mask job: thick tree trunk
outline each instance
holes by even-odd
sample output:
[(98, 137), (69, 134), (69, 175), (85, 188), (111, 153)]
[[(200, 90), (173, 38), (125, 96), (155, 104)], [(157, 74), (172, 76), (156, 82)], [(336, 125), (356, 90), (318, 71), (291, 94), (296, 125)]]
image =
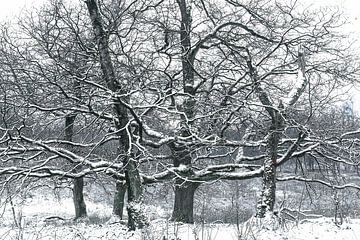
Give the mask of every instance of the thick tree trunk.
[(176, 184), (175, 187), (175, 199), (172, 216), (171, 220), (174, 221), (188, 223), (193, 223), (194, 221), (193, 215), (194, 203), (194, 195), (196, 190), (199, 186), (200, 184), (199, 183), (189, 182), (183, 182), (185, 181), (179, 179)]
[[(186, 0), (177, 0), (181, 16), (180, 38), (182, 49), (182, 59), (183, 90), (187, 94), (181, 107), (186, 116), (181, 115), (181, 121), (182, 119), (180, 134), (184, 137), (191, 136), (190, 126), (187, 120), (195, 118), (195, 109), (196, 101), (195, 97), (194, 80), (195, 72), (193, 68), (195, 56), (191, 49), (191, 41), (190, 37), (191, 27), (191, 9)], [(188, 182), (180, 178), (175, 180), (175, 198), (172, 216), (172, 221), (179, 221), (187, 223), (193, 223), (194, 195), (196, 190), (200, 184), (198, 183)], [(173, 155), (173, 165), (176, 167), (183, 165), (187, 166), (191, 172), (192, 161), (191, 154), (191, 149), (181, 144), (174, 144), (169, 144)]]
[(113, 206), (113, 213), (121, 219), (123, 218), (123, 214), (125, 195), (127, 187), (125, 182), (123, 181), (117, 181), (116, 183), (116, 187), (115, 192)]
[[(85, 203), (83, 191), (84, 185), (84, 181), (82, 177), (81, 178), (77, 178), (73, 179), (73, 199), (75, 211), (75, 219), (82, 218), (87, 216), (86, 204)], [(69, 142), (73, 140), (73, 134), (74, 123), (76, 118), (76, 114), (70, 114), (65, 117), (65, 140)], [(77, 168), (75, 165), (73, 171), (76, 172)]]
[[(175, 200), (174, 203), (172, 217), (172, 221), (177, 221), (187, 223), (194, 223), (193, 217), (194, 207), (194, 195), (196, 190), (200, 185), (200, 183), (193, 182), (187, 181), (181, 178), (175, 179), (174, 196)], [(192, 161), (191, 155), (189, 149), (185, 146), (170, 144), (170, 147), (172, 151), (173, 158), (173, 162), (175, 167), (179, 167), (180, 165), (191, 166), (191, 159)], [(191, 171), (191, 168), (188, 169)]]
[(73, 191), (73, 198), (75, 209), (75, 219), (87, 217), (87, 211), (83, 193), (84, 181), (82, 177), (81, 178), (77, 178), (73, 180), (73, 186), (74, 184)]
[(112, 94), (114, 120), (119, 140), (119, 144), (120, 154), (122, 157), (125, 170), (125, 174), (128, 193), (128, 226), (130, 230), (134, 230), (137, 228), (141, 228), (147, 224), (146, 218), (142, 212), (142, 185), (137, 163), (133, 156), (134, 155), (130, 145), (131, 137), (127, 128), (129, 120), (127, 107), (122, 103), (128, 103), (129, 99), (126, 97), (127, 93), (121, 83), (116, 77), (110, 54), (108, 40), (108, 36), (104, 29), (103, 22), (96, 0), (85, 0), (97, 43), (99, 54), (100, 66), (107, 85)]

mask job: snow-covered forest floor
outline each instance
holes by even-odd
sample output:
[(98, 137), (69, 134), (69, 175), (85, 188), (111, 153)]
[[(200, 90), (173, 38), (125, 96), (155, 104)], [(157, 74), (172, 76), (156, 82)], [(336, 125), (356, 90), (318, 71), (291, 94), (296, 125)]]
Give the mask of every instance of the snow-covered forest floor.
[(40, 195), (38, 190), (36, 195), (25, 198), (14, 197), (10, 202), (9, 198), (6, 205), (2, 204), (0, 227), (0, 239), (33, 240), (43, 240), (47, 239), (66, 240), (80, 239), (93, 240), (103, 239), (116, 240), (122, 239), (177, 240), (210, 240), (241, 239), (245, 240), (274, 239), (309, 240), (313, 239), (326, 240), (331, 239), (335, 240), (339, 239), (353, 240), (360, 239), (360, 219), (344, 218), (341, 225), (335, 223), (334, 217), (323, 217), (293, 221), (288, 220), (278, 221), (274, 224), (259, 223), (252, 219), (238, 225), (234, 224), (218, 222), (208, 223), (197, 223), (190, 225), (171, 222), (167, 220), (170, 214), (169, 209), (162, 208), (148, 205), (147, 211), (151, 225), (146, 229), (133, 232), (128, 232), (125, 222), (114, 221), (111, 217), (111, 201), (96, 201), (87, 198), (87, 205), (89, 218), (85, 220), (76, 222), (72, 220), (74, 210), (70, 196), (58, 198), (53, 194)]
[(360, 220), (353, 219), (339, 227), (335, 226), (332, 220), (328, 218), (322, 218), (314, 220), (308, 221), (292, 226), (285, 226), (274, 231), (270, 230), (245, 227), (241, 225), (239, 231), (235, 225), (223, 224), (208, 224), (204, 226), (198, 225), (187, 225), (170, 223), (163, 220), (156, 220), (151, 222), (151, 226), (145, 230), (132, 232), (127, 231), (126, 226), (119, 224), (104, 224), (70, 223), (47, 224), (42, 221), (34, 222), (22, 228), (0, 227), (0, 239), (28, 239), (35, 240), (45, 239), (70, 240), (79, 239), (96, 240), (100, 239), (109, 240), (131, 239), (135, 240), (150, 239), (157, 239), (161, 240), (165, 239), (190, 240), (200, 240), (251, 239), (256, 240), (264, 239), (284, 240), (282, 239), (301, 240), (310, 240), (314, 239), (325, 240), (353, 240), (360, 239)]

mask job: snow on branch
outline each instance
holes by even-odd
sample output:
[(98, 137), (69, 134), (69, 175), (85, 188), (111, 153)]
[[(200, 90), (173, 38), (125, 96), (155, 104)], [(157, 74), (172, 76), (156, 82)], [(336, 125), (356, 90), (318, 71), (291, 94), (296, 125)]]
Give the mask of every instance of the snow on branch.
[[(22, 176), (24, 177), (43, 178), (55, 177), (72, 178), (79, 178), (91, 174), (95, 172), (94, 169), (85, 169), (81, 171), (77, 172), (58, 170), (60, 169), (49, 167), (44, 167), (40, 166), (40, 167), (36, 166), (36, 167), (27, 168), (23, 167), (8, 167), (1, 169), (0, 170), (0, 175)], [(103, 171), (104, 169), (96, 169), (96, 172)]]
[[(36, 152), (37, 151), (46, 151), (50, 153), (54, 154), (67, 160), (71, 162), (81, 164), (89, 167), (92, 168), (109, 167), (119, 169), (119, 170), (123, 168), (123, 164), (117, 163), (113, 163), (108, 161), (102, 160), (95, 162), (89, 160), (66, 149), (59, 147), (53, 147), (48, 145), (41, 141), (34, 140), (23, 136), (21, 136), (21, 139), (31, 144), (35, 145)], [(31, 147), (27, 147), (27, 150), (32, 148)]]
[(286, 97), (282, 99), (282, 103), (284, 104), (284, 108), (286, 109), (291, 106), (295, 104), (300, 97), (302, 93), (303, 93), (308, 82), (307, 79), (305, 75), (305, 63), (304, 54), (302, 50), (302, 48), (300, 45), (298, 52), (298, 70), (297, 79), (293, 87)]
[(338, 138), (343, 139), (346, 137), (350, 137), (351, 136), (360, 134), (360, 129), (358, 129), (356, 130), (344, 133)]
[(292, 176), (288, 177), (281, 177), (277, 178), (277, 181), (297, 181), (311, 183), (318, 183), (333, 189), (339, 189), (337, 190), (346, 189), (348, 188), (353, 189), (360, 190), (360, 186), (357, 185), (352, 183), (340, 185), (332, 184), (332, 183), (317, 179), (311, 179), (300, 177), (295, 176)]
[(289, 147), (284, 155), (279, 159), (278, 159), (276, 164), (279, 165), (283, 164), (284, 163), (290, 159), (293, 155), (299, 146), (300, 142), (305, 139), (305, 138), (307, 134), (304, 132), (300, 132), (298, 137), (294, 143)]
[(204, 171), (196, 172), (194, 177), (189, 180), (205, 182), (207, 181), (226, 180), (241, 180), (254, 178), (259, 177), (261, 177), (264, 171), (264, 167), (260, 167), (254, 170), (238, 172), (236, 171), (225, 172), (223, 171)]
[[(187, 181), (199, 182), (203, 182), (219, 180), (239, 180), (252, 178), (262, 176), (263, 169), (260, 165), (250, 164), (224, 164), (222, 165), (217, 165), (209, 166), (203, 169), (195, 171), (189, 168), (185, 169), (181, 166), (182, 167), (174, 167), (168, 168), (162, 172), (147, 176), (142, 174), (143, 183), (148, 184), (169, 180), (179, 177)], [(241, 171), (238, 169), (245, 169)]]

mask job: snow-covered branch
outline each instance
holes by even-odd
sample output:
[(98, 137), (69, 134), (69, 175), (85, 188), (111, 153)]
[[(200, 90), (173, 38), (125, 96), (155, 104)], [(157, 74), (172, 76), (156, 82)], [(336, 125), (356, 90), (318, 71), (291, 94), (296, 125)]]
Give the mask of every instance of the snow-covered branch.
[(317, 179), (312, 179), (301, 177), (293, 176), (289, 176), (291, 177), (279, 177), (278, 176), (277, 181), (296, 181), (310, 183), (317, 183), (328, 187), (334, 189), (340, 190), (349, 188), (351, 189), (360, 190), (360, 186), (353, 183), (350, 183), (341, 185), (335, 184), (321, 180)]
[(295, 104), (297, 102), (301, 95), (304, 91), (308, 81), (305, 75), (305, 63), (304, 54), (302, 51), (301, 47), (299, 47), (298, 54), (298, 72), (296, 81), (293, 87), (286, 97), (282, 99), (283, 105), (284, 103), (284, 108), (287, 109), (291, 106)]

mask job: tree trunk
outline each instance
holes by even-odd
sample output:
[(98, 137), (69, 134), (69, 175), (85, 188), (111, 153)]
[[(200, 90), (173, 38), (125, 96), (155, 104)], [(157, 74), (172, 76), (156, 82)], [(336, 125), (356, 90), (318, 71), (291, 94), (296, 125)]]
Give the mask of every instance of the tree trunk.
[[(187, 223), (193, 223), (194, 201), (194, 196), (196, 189), (201, 185), (198, 183), (187, 181), (182, 178), (175, 179), (174, 197), (175, 199), (173, 209), (172, 217), (172, 221), (177, 221)], [(180, 165), (191, 166), (191, 159), (192, 161), (191, 155), (189, 149), (185, 146), (173, 144), (169, 144), (172, 151), (173, 159), (173, 163), (175, 167), (179, 167)], [(188, 169), (191, 171), (191, 168)]]
[[(190, 37), (191, 27), (191, 9), (186, 0), (177, 0), (181, 16), (180, 38), (182, 49), (182, 55), (181, 60), (182, 64), (183, 86), (183, 91), (187, 94), (181, 107), (186, 116), (181, 115), (181, 127), (180, 132), (181, 136), (186, 137), (191, 136), (188, 120), (195, 118), (195, 106), (196, 104), (194, 82), (194, 76), (195, 72), (193, 68), (194, 66), (195, 53), (191, 52), (191, 41)], [(188, 182), (180, 178), (175, 180), (175, 199), (172, 217), (172, 221), (179, 221), (187, 223), (193, 223), (194, 193), (200, 184), (198, 183)], [(172, 152), (173, 158), (173, 165), (176, 167), (183, 165), (187, 166), (191, 172), (192, 159), (191, 156), (191, 150), (189, 147), (182, 144), (177, 144), (173, 143), (169, 145)]]
[(278, 146), (286, 124), (284, 120), (283, 115), (289, 107), (296, 103), (305, 89), (307, 82), (308, 82), (305, 76), (305, 66), (304, 55), (300, 46), (298, 54), (298, 62), (299, 68), (297, 80), (298, 81), (288, 94), (286, 98), (279, 100), (279, 105), (275, 108), (267, 92), (260, 85), (261, 80), (260, 79), (255, 65), (253, 65), (251, 56), (249, 55), (246, 60), (250, 76), (253, 81), (256, 92), (260, 101), (271, 118), (271, 125), (267, 135), (266, 157), (264, 161), (263, 184), (261, 196), (258, 203), (256, 216), (260, 218), (264, 218), (267, 212), (272, 212), (275, 204), (276, 184), (276, 170)]
[(80, 178), (75, 178), (73, 181), (73, 186), (74, 184), (73, 191), (73, 198), (75, 209), (75, 219), (82, 218), (87, 216), (86, 204), (85, 204), (83, 192), (84, 182), (83, 178), (82, 177)]
[(194, 221), (193, 217), (194, 201), (194, 195), (196, 190), (199, 186), (200, 184), (199, 183), (189, 182), (184, 182), (183, 180), (179, 179), (178, 179), (176, 184), (175, 187), (175, 199), (173, 211), (171, 220), (174, 221), (188, 223), (193, 223)]
[(263, 166), (264, 166), (264, 170), (262, 182), (263, 185), (261, 195), (258, 203), (256, 216), (259, 218), (264, 218), (267, 212), (273, 212), (275, 203), (276, 183), (276, 166), (278, 150), (279, 141), (283, 130), (282, 126), (283, 118), (279, 112), (275, 112), (273, 120), (267, 137), (266, 152), (267, 157), (265, 158)]
[[(75, 211), (75, 219), (82, 218), (87, 216), (87, 213), (86, 206), (83, 193), (84, 181), (82, 177), (81, 178), (77, 178), (73, 179), (73, 199)], [(73, 134), (74, 123), (76, 118), (76, 114), (70, 114), (65, 117), (65, 140), (69, 142), (73, 140)], [(77, 170), (77, 166), (74, 166), (73, 171), (74, 172), (78, 171)]]
[(140, 176), (137, 170), (138, 169), (136, 161), (132, 158), (128, 158), (127, 167), (125, 172), (125, 176), (127, 184), (128, 196), (128, 203), (127, 207), (128, 217), (128, 226), (130, 230), (134, 230), (137, 228), (141, 228), (145, 227), (148, 223), (147, 224), (147, 219), (143, 212), (142, 195), (142, 186)]
[(125, 182), (123, 181), (116, 181), (116, 187), (114, 199), (113, 206), (113, 213), (121, 219), (123, 218), (123, 212), (125, 195), (127, 187)]
[(119, 138), (119, 150), (125, 170), (125, 175), (128, 193), (128, 226), (130, 230), (133, 230), (144, 227), (147, 223), (146, 218), (142, 212), (142, 185), (137, 163), (130, 145), (131, 137), (130, 132), (132, 131), (128, 127), (129, 120), (127, 107), (123, 104), (129, 102), (128, 97), (123, 97), (128, 95), (128, 94), (122, 85), (120, 80), (116, 78), (115, 72), (111, 58), (109, 49), (108, 36), (104, 28), (101, 14), (96, 0), (85, 0), (91, 21), (99, 53), (99, 60), (101, 69), (108, 88), (112, 94), (112, 103), (115, 126), (117, 130), (117, 134)]

